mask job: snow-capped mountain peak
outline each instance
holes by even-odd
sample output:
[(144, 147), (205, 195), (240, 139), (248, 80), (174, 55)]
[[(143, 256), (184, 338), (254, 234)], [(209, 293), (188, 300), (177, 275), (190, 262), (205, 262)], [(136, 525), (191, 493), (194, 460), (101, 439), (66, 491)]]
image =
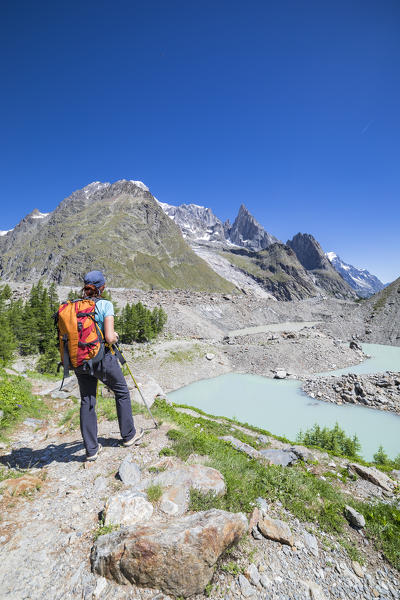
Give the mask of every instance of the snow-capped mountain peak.
[(359, 268), (344, 262), (335, 252), (327, 252), (326, 256), (333, 266), (357, 293), (360, 297), (369, 297), (385, 287), (383, 283), (376, 277), (363, 268)]

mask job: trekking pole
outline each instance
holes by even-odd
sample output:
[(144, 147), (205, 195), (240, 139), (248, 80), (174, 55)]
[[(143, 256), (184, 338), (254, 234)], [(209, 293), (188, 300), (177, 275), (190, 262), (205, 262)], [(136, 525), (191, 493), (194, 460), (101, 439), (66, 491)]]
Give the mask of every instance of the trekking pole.
[(117, 343), (113, 345), (118, 358), (123, 366), (125, 364), (131, 377), (133, 381), (135, 386), (139, 393), (143, 402), (147, 409), (154, 423), (156, 430), (159, 426), (159, 425), (151, 412), (150, 408), (135, 379), (130, 368), (128, 363), (125, 358), (122, 351), (117, 341)]

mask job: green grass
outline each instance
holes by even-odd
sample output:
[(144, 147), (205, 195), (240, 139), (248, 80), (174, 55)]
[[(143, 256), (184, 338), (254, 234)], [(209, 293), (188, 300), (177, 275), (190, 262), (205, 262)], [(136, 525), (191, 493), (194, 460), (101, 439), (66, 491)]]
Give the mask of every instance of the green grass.
[(32, 394), (30, 383), (24, 378), (20, 376), (9, 375), (2, 371), (0, 373), (0, 410), (4, 412), (0, 422), (0, 438), (5, 439), (6, 433), (11, 433), (14, 428), (22, 421), (28, 417), (35, 417), (37, 418), (45, 416), (49, 411), (42, 399)]
[(94, 533), (93, 537), (93, 541), (96, 541), (100, 536), (105, 535), (114, 531), (118, 530), (120, 527), (120, 525), (116, 525), (112, 524), (108, 525), (100, 524), (98, 528)]
[(169, 355), (162, 360), (162, 364), (174, 362), (181, 363), (190, 362), (201, 356), (201, 347), (197, 344), (191, 348), (186, 350), (170, 350)]
[(154, 484), (152, 485), (151, 485), (146, 489), (147, 497), (150, 502), (155, 503), (159, 501), (161, 497), (163, 492), (163, 487), (159, 484)]
[(366, 526), (365, 530), (369, 538), (374, 540), (379, 549), (383, 552), (389, 561), (400, 571), (400, 510), (394, 506), (383, 503), (372, 504), (356, 502), (352, 505), (365, 516)]
[[(257, 496), (268, 498), (269, 502), (280, 501), (285, 509), (302, 522), (315, 523), (322, 531), (334, 535), (346, 549), (351, 558), (362, 563), (362, 555), (357, 547), (350, 543), (344, 535), (348, 526), (343, 514), (344, 504), (351, 504), (366, 517), (366, 533), (376, 544), (395, 567), (400, 569), (400, 512), (389, 505), (371, 505), (367, 503), (356, 503), (340, 490), (336, 477), (327, 482), (308, 472), (304, 465), (300, 463), (289, 468), (271, 465), (267, 466), (234, 449), (232, 445), (220, 439), (220, 435), (232, 434), (229, 424), (219, 423), (179, 412), (159, 399), (153, 406), (155, 416), (175, 425), (167, 434), (172, 443), (170, 451), (183, 460), (193, 453), (208, 456), (208, 465), (218, 470), (223, 474), (226, 485), (226, 495), (220, 496), (211, 493), (205, 494), (192, 489), (190, 495), (190, 510), (197, 511), (218, 508), (233, 512), (241, 511), (249, 514), (255, 506)], [(234, 431), (236, 437), (257, 446), (257, 441), (242, 432)], [(167, 454), (166, 448), (163, 454)]]
[(0, 481), (3, 481), (7, 479), (11, 479), (18, 478), (22, 476), (27, 473), (28, 473), (28, 470), (22, 469), (8, 469), (2, 466), (0, 466)]

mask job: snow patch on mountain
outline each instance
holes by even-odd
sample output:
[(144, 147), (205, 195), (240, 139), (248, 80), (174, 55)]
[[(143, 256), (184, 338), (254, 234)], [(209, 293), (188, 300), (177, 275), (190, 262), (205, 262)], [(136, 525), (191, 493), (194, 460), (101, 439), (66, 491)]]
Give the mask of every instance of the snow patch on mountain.
[(0, 236), (3, 236), (12, 231), (14, 230), (12, 229), (8, 230), (6, 230), (0, 231)]
[(344, 262), (335, 252), (327, 252), (326, 256), (333, 266), (342, 276), (347, 282), (357, 293), (360, 297), (369, 297), (385, 287), (383, 283), (375, 276), (370, 273), (365, 269), (359, 268)]
[(130, 180), (131, 184), (132, 183), (141, 189), (148, 192), (150, 191), (148, 187), (141, 181)]
[(38, 211), (31, 215), (31, 218), (36, 219), (41, 219), (46, 217), (51, 213), (43, 213), (39, 211)]

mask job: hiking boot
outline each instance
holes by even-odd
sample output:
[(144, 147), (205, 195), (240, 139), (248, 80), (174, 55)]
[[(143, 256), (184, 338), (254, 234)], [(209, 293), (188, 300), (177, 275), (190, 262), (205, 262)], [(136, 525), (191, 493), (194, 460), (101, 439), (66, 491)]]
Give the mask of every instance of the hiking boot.
[(87, 461), (91, 462), (96, 460), (102, 449), (103, 448), (101, 444), (99, 442), (97, 451), (94, 455), (88, 456), (86, 457), (86, 461)]
[(139, 443), (142, 438), (144, 434), (144, 430), (140, 427), (136, 432), (133, 438), (125, 442), (121, 442), (124, 447), (129, 447), (133, 445), (137, 445)]

